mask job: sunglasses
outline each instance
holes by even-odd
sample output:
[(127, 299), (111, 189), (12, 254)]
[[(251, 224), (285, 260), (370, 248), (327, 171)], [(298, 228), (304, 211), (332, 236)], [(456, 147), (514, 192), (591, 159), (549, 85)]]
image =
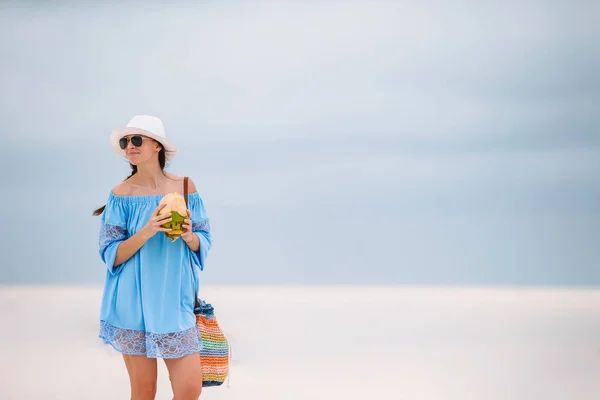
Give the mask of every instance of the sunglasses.
[(124, 150), (127, 146), (130, 139), (131, 143), (136, 147), (140, 147), (142, 145), (143, 139), (142, 141), (142, 136), (138, 135), (134, 135), (136, 136), (133, 136), (129, 139), (125, 137), (121, 138), (119, 141), (120, 148)]

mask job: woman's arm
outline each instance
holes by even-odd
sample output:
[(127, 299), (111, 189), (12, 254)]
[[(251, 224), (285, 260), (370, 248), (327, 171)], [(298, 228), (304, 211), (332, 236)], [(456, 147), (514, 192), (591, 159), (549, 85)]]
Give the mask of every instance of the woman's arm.
[[(184, 219), (183, 227), (184, 233), (182, 234), (182, 238), (186, 244), (187, 244), (191, 251), (198, 252), (200, 248), (200, 240), (198, 236), (192, 231), (191, 211), (188, 208), (188, 218)], [(197, 191), (195, 184), (191, 178), (188, 178), (188, 193), (193, 193)]]
[(117, 248), (116, 255), (113, 267), (117, 267), (125, 262), (135, 254), (151, 236), (148, 236), (148, 233), (143, 230), (141, 230), (136, 233), (130, 237), (119, 244)]
[(200, 241), (197, 235), (196, 234), (192, 234), (191, 236), (191, 240), (187, 241), (186, 242), (191, 251), (196, 252), (198, 252), (200, 248)]
[(199, 266), (200, 270), (203, 270), (205, 259), (212, 245), (212, 238), (210, 232), (210, 228), (208, 216), (202, 200), (197, 192), (196, 187), (193, 181), (190, 178), (188, 182), (189, 187), (188, 218), (184, 220), (182, 237), (189, 248), (191, 253), (193, 262)]

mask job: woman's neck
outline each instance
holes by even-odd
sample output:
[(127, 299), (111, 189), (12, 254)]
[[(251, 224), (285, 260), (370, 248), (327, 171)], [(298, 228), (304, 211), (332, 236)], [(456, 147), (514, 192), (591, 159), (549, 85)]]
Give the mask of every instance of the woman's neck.
[(150, 163), (146, 164), (138, 164), (137, 169), (135, 183), (139, 185), (148, 187), (155, 190), (161, 186), (161, 183), (165, 182), (168, 178), (166, 177), (164, 172), (157, 163)]

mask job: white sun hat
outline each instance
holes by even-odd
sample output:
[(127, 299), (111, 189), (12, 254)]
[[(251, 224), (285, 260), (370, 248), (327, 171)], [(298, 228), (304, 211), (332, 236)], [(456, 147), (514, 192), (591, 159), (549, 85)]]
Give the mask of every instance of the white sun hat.
[(149, 137), (157, 141), (163, 145), (165, 152), (165, 158), (168, 160), (172, 159), (177, 153), (177, 147), (170, 141), (166, 139), (166, 136), (163, 122), (157, 117), (146, 115), (135, 115), (129, 122), (126, 127), (114, 130), (112, 132), (110, 136), (109, 143), (114, 152), (121, 156), (125, 155), (124, 150), (121, 149), (119, 145), (119, 140), (123, 137), (128, 135), (137, 134)]

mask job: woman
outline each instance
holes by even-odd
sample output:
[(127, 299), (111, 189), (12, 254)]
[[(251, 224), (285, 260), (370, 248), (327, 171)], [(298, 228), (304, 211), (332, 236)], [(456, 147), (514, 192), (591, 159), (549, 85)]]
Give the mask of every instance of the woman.
[(172, 192), (184, 193), (184, 178), (164, 171), (165, 163), (176, 155), (177, 147), (166, 138), (162, 121), (155, 117), (143, 115), (133, 117), (126, 127), (112, 132), (109, 143), (114, 151), (128, 160), (132, 169), (132, 174), (109, 193), (107, 204), (93, 213), (102, 216), (99, 243), (100, 256), (107, 268), (100, 315), (100, 338), (122, 353), (129, 376), (132, 400), (155, 399), (157, 377), (157, 358), (163, 358), (169, 373), (175, 400), (198, 399), (202, 389), (200, 362), (201, 337), (195, 323), (194, 307), (199, 281), (198, 277), (212, 243), (206, 210), (192, 180), (188, 179), (188, 218), (184, 221), (182, 237), (173, 242), (163, 233), (168, 230), (160, 226), (171, 220), (170, 215), (158, 216), (158, 211), (165, 206), (159, 203), (164, 194)]

